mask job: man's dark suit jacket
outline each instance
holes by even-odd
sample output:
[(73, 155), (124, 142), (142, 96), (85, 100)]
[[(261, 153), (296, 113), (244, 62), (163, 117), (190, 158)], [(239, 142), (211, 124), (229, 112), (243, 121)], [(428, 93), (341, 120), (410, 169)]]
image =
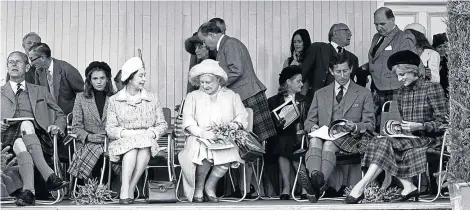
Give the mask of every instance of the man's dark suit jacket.
[[(334, 77), (330, 74), (329, 69), (329, 64), (331, 60), (337, 53), (333, 46), (329, 43), (315, 42), (309, 48), (306, 53), (305, 59), (300, 66), (302, 70), (302, 76), (304, 81), (307, 80), (309, 81), (311, 86), (308, 93), (306, 93), (306, 100), (308, 104), (310, 103), (313, 98), (313, 94), (318, 90), (328, 85), (334, 81)], [(360, 75), (355, 73), (360, 73), (358, 65), (358, 58), (354, 54), (350, 52), (343, 48), (343, 53), (348, 54), (349, 61), (353, 68), (353, 70), (350, 76), (353, 80), (357, 74), (357, 84), (361, 86), (365, 87), (367, 81), (367, 75), (360, 74)]]
[[(74, 67), (68, 63), (64, 61), (52, 58), (53, 60), (53, 84), (54, 90), (49, 90), (54, 97), (58, 105), (63, 111), (65, 115), (66, 115), (72, 112), (77, 92), (78, 93), (84, 91), (84, 81), (78, 70)], [(47, 69), (37, 69), (35, 77), (36, 84), (42, 86), (49, 87), (46, 74)]]

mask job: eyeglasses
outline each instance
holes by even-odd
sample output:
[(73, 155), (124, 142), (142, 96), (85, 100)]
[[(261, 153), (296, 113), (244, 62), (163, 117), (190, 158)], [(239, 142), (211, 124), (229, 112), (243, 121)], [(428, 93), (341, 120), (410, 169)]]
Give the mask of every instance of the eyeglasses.
[(33, 62), (41, 57), (42, 56), (39, 56), (35, 58), (34, 59), (30, 58), (30, 61)]

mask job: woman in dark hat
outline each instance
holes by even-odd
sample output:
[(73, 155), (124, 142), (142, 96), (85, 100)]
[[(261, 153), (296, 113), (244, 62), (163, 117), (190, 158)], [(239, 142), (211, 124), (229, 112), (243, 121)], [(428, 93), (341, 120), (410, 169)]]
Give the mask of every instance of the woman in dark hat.
[[(273, 137), (268, 142), (268, 153), (277, 157), (278, 159), (281, 175), (283, 187), (280, 197), (281, 200), (288, 200), (290, 197), (291, 186), (293, 183), (291, 176), (292, 172), (292, 164), (296, 170), (298, 166), (298, 156), (294, 156), (293, 152), (300, 148), (300, 142), (297, 141), (297, 131), (301, 129), (297, 125), (303, 125), (305, 106), (304, 96), (299, 94), (303, 86), (300, 66), (295, 65), (291, 65), (284, 68), (281, 72), (279, 79), (279, 85), (278, 94), (269, 98), (268, 100), (268, 104), (270, 111), (275, 109), (287, 101), (293, 100), (300, 111), (300, 117), (298, 118), (284, 129), (286, 122), (282, 117), (280, 120), (273, 116), (273, 121), (276, 122), (277, 128), (277, 136)], [(305, 192), (303, 189), (302, 191), (303, 195)], [(302, 197), (306, 198), (306, 195)]]
[(105, 126), (108, 97), (114, 94), (111, 77), (111, 70), (107, 63), (95, 61), (89, 64), (85, 71), (86, 78), (84, 92), (77, 94), (73, 110), (73, 134), (77, 135), (76, 149), (68, 172), (76, 178), (85, 179), (100, 176), (100, 165), (95, 165), (102, 159), (102, 155), (104, 151), (104, 144), (106, 136)]
[[(195, 32), (192, 37), (188, 38), (185, 42), (185, 48), (187, 52), (191, 54), (190, 62), (190, 66), (189, 69), (190, 69), (195, 65), (206, 59), (211, 59), (216, 60), (216, 53), (208, 49), (199, 38), (197, 35), (197, 32)], [(187, 93), (188, 93), (196, 89), (198, 87), (193, 86), (192, 84), (188, 82), (187, 89)]]
[(420, 194), (416, 186), (412, 183), (411, 178), (420, 175), (426, 171), (426, 152), (429, 145), (436, 143), (436, 139), (442, 137), (444, 131), (444, 127), (447, 123), (446, 116), (448, 113), (448, 108), (443, 89), (439, 84), (427, 81), (421, 77), (423, 73), (419, 69), (420, 59), (418, 55), (408, 50), (398, 52), (389, 57), (387, 64), (390, 69), (396, 73), (398, 80), (404, 84), (399, 90), (398, 97), (398, 109), (401, 115), (402, 121), (401, 127), (403, 131), (415, 137), (376, 137), (367, 143), (365, 153), (361, 165), (368, 170), (362, 179), (357, 183), (345, 200), (346, 203), (354, 204), (360, 202), (364, 197), (364, 191), (367, 185), (372, 181), (383, 171), (397, 178), (403, 184), (403, 189), (400, 197), (395, 201), (406, 201), (411, 198), (418, 198)]
[(448, 39), (445, 32), (440, 34), (437, 34), (433, 35), (433, 43), (432, 45), (436, 50), (439, 54), (441, 59), (439, 67), (440, 83), (443, 88), (445, 93), (447, 97), (448, 95), (448, 86), (449, 88), (448, 72), (449, 72), (447, 64), (448, 60), (447, 59), (447, 52), (446, 54), (447, 49), (447, 45)]

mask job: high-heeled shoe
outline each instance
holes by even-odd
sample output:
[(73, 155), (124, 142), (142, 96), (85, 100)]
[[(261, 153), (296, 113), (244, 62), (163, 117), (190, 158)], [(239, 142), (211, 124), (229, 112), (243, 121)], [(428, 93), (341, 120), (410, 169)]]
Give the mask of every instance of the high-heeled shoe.
[(406, 195), (402, 195), (398, 198), (391, 201), (392, 202), (404, 202), (409, 200), (409, 199), (414, 197), (414, 201), (419, 201), (419, 196), (420, 194), (417, 188), (416, 190), (415, 190), (411, 192)]
[(208, 202), (213, 203), (218, 203), (219, 201), (220, 200), (216, 197), (208, 195), (207, 192), (204, 191), (205, 198), (206, 198)]
[(129, 205), (130, 203), (131, 198), (130, 200), (130, 198), (126, 198), (124, 199), (119, 199), (119, 204), (125, 205)]
[(204, 201), (204, 196), (200, 197), (193, 197), (193, 201), (191, 202), (196, 203), (203, 203)]
[(288, 194), (281, 194), (280, 196), (280, 200), (289, 200), (290, 199), (290, 195)]
[(134, 198), (129, 198), (129, 202), (130, 204), (134, 204), (135, 200)]
[(357, 204), (364, 199), (365, 196), (363, 192), (358, 198), (352, 197), (354, 196), (349, 195), (345, 198), (344, 203), (349, 204)]

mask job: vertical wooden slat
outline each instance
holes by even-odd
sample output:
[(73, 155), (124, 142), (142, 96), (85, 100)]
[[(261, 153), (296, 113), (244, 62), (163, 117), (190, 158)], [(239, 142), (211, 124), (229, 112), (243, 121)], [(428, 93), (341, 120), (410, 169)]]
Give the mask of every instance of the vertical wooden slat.
[[(281, 55), (281, 63), (282, 65), (284, 59), (288, 57), (290, 53), (289, 52), (291, 31), (289, 27), (289, 13), (287, 12), (289, 7), (289, 3), (287, 2), (281, 2), (280, 9), (280, 13), (281, 20), (280, 18), (281, 23), (280, 30), (281, 37), (280, 38), (281, 48), (280, 53), (281, 51), (280, 57)], [(285, 30), (288, 29), (290, 30)]]
[(338, 13), (341, 13), (345, 11), (340, 11), (338, 7), (338, 2), (336, 1), (330, 1), (329, 11), (330, 19), (329, 24), (330, 28), (332, 24), (338, 23)]
[(119, 15), (118, 22), (118, 43), (119, 41), (118, 48), (118, 69), (122, 69), (121, 68), (125, 61), (126, 61), (130, 58), (126, 54), (127, 34), (127, 7), (126, 2), (122, 1), (119, 1), (118, 10)]
[[(38, 14), (38, 33), (41, 37), (42, 38), (42, 42), (46, 43), (48, 42), (47, 31), (47, 14), (43, 11), (47, 11), (47, 3), (45, 2), (36, 2), (38, 3), (38, 7), (39, 9), (37, 10)], [(39, 12), (40, 11), (42, 12)]]
[[(167, 65), (167, 41), (168, 37), (167, 35), (168, 29), (167, 23), (168, 11), (167, 7), (168, 2), (159, 2), (159, 18), (158, 25), (159, 31), (159, 42), (158, 46), (159, 50), (158, 58), (159, 60), (158, 77), (154, 79), (159, 81), (158, 85), (157, 90), (159, 94), (160, 100), (163, 106), (167, 106), (167, 92), (166, 88), (168, 83), (166, 80), (167, 74), (166, 69)], [(169, 83), (173, 83), (171, 80)]]
[(216, 1), (215, 17), (214, 15), (214, 17), (224, 18), (224, 8), (223, 3), (225, 2), (221, 1)]
[(214, 17), (208, 16), (207, 12), (208, 8), (208, 2), (206, 1), (199, 1), (199, 15), (200, 13), (199, 19), (199, 23), (201, 24), (208, 21), (209, 20)]
[(353, 53), (357, 56), (359, 56), (355, 51), (355, 45), (357, 37), (355, 23), (354, 17), (355, 19), (354, 9), (354, 5), (355, 3), (351, 1), (347, 1), (346, 4), (346, 8), (348, 8), (346, 12), (346, 19), (345, 24), (347, 24), (350, 29), (352, 33), (351, 41), (349, 46), (347, 48), (349, 51)]
[(330, 26), (331, 26), (330, 21), (330, 9), (329, 11), (330, 6), (330, 2), (322, 1), (321, 4), (322, 22), (321, 27), (321, 31), (319, 31), (321, 34), (321, 41), (324, 42), (328, 42), (328, 34)]
[[(210, 18), (216, 17), (216, 1), (208, 1), (207, 6), (207, 17)], [(187, 8), (187, 4), (186, 6), (184, 2), (183, 4), (183, 7)], [(198, 29), (193, 29), (196, 30)]]
[(165, 87), (167, 100), (165, 106), (166, 107), (173, 108), (175, 103), (174, 101), (175, 91), (175, 73), (174, 75), (175, 69), (175, 24), (175, 2), (168, 2), (166, 7), (167, 9), (167, 28), (166, 26), (167, 31), (166, 50), (167, 54), (166, 61), (166, 74), (165, 81), (167, 82)]
[(340, 23), (345, 23), (346, 19), (346, 16), (348, 8), (346, 8), (346, 1), (344, 0), (339, 0), (338, 3), (338, 10), (337, 8), (338, 13), (337, 22)]
[(77, 56), (77, 65), (76, 67), (78, 70), (85, 69), (87, 64), (86, 63), (86, 42), (87, 30), (90, 26), (87, 25), (87, 2), (81, 1), (79, 2), (78, 17), (79, 25), (78, 29)]
[(65, 48), (69, 48), (69, 57), (68, 62), (74, 66), (74, 67), (79, 68), (78, 55), (79, 50), (78, 49), (79, 43), (78, 45), (79, 35), (79, 28), (80, 24), (79, 17), (79, 4), (76, 0), (75, 2), (70, 2), (70, 33), (69, 44), (64, 46)]
[(199, 6), (198, 2), (194, 1), (190, 1), (192, 2), (187, 2), (185, 3), (191, 4), (191, 23), (192, 27), (191, 27), (194, 31), (198, 31), (197, 30), (202, 23), (200, 23), (199, 14)]
[[(111, 65), (110, 62), (111, 52), (110, 54), (111, 42), (112, 37), (117, 37), (116, 34), (111, 34), (111, 16), (112, 18), (111, 11), (111, 2), (104, 1), (102, 5), (102, 35), (101, 60), (105, 62), (109, 65)], [(112, 70), (114, 69), (110, 66)], [(117, 14), (117, 11), (114, 12)], [(115, 28), (117, 27), (112, 27)]]
[[(134, 55), (134, 56), (138, 56), (138, 49), (143, 49), (142, 42), (143, 37), (142, 18), (142, 11), (142, 2), (137, 0), (134, 4), (134, 12), (135, 10), (134, 17), (134, 31), (134, 44), (131, 48), (132, 51), (133, 49)], [(150, 83), (146, 83), (146, 89), (149, 84)], [(144, 60), (144, 63), (147, 63), (147, 60)]]
[(256, 61), (257, 70), (256, 70), (258, 74), (257, 75), (260, 80), (264, 83), (266, 82), (265, 73), (267, 71), (266, 66), (265, 60), (265, 56), (267, 52), (266, 47), (264, 44), (265, 36), (265, 32), (264, 27), (265, 23), (264, 18), (265, 2), (261, 1), (257, 1), (256, 28), (257, 26), (256, 35), (256, 39), (257, 37), (256, 43), (255, 52), (257, 60)]
[[(249, 6), (248, 2), (242, 2), (241, 5), (241, 25), (240, 30), (241, 34), (240, 38), (241, 42), (245, 44), (248, 48), (249, 40), (249, 35), (250, 37), (249, 30)], [(229, 34), (230, 36), (230, 33)]]
[[(233, 13), (232, 2), (230, 1), (224, 1), (223, 3), (224, 7), (223, 5), (224, 10), (223, 17), (221, 17), (229, 26), (233, 26), (233, 19), (232, 17)], [(211, 18), (213, 17), (209, 17), (209, 19)], [(234, 32), (229, 32), (232, 33)]]
[(82, 75), (84, 75), (84, 70), (87, 67), (89, 63), (93, 61), (94, 55), (94, 42), (93, 42), (95, 31), (95, 9), (94, 2), (89, 1), (86, 5), (86, 28), (82, 28), (79, 30), (84, 30), (86, 31), (85, 52), (86, 52), (85, 59), (83, 62), (83, 66), (79, 67), (76, 67), (80, 70), (83, 70), (83, 71), (81, 71)]
[[(278, 74), (276, 69), (274, 68), (273, 63), (274, 60), (273, 49), (275, 47), (273, 44), (273, 7), (273, 3), (274, 2), (270, 1), (265, 2), (264, 15), (264, 23), (265, 23), (264, 27), (265, 33), (264, 44), (266, 51), (265, 55), (264, 76), (264, 85), (267, 87), (273, 87), (275, 80), (273, 76)], [(269, 89), (271, 90), (267, 90), (266, 95), (269, 96), (273, 95), (273, 89)]]
[(53, 57), (60, 56), (54, 52), (55, 46), (55, 44), (54, 39), (55, 41), (54, 35), (55, 19), (54, 21), (55, 13), (55, 2), (51, 1), (47, 1), (46, 6), (46, 10), (45, 10), (47, 14), (46, 15), (46, 42), (50, 48), (52, 52), (52, 57)]
[(372, 13), (373, 9), (371, 7), (370, 2), (366, 1), (363, 1), (363, 6), (362, 27), (362, 32), (363, 34), (361, 42), (362, 50), (362, 55), (356, 55), (359, 57), (359, 61), (361, 64), (366, 57), (367, 59), (368, 54), (368, 50), (372, 39), (371, 34), (371, 28), (365, 26), (369, 26), (370, 22), (374, 21), (370, 19), (370, 15), (368, 14)]
[[(28, 33), (31, 32), (31, 2), (29, 1), (24, 1), (22, 11), (23, 11), (22, 24), (22, 33), (21, 39)], [(20, 42), (20, 44), (22, 44), (22, 39)]]
[[(193, 33), (197, 31), (197, 28), (193, 29), (191, 25), (191, 7), (187, 2), (183, 2), (182, 5), (182, 24), (183, 28), (182, 29), (183, 31), (182, 36), (183, 38), (181, 44), (183, 45), (185, 40), (190, 37), (191, 37)], [(189, 69), (190, 55), (184, 48), (182, 55), (183, 62), (182, 63), (182, 92), (186, 94), (187, 86), (187, 81)], [(211, 9), (211, 5), (215, 6), (215, 2), (210, 1), (208, 7), (209, 5), (209, 12)]]
[[(118, 57), (119, 53), (118, 47), (120, 42), (119, 41), (119, 6), (118, 2), (114, 1), (111, 1), (110, 4), (109, 16), (110, 22), (110, 32), (109, 37), (110, 41), (109, 46), (109, 64), (112, 70), (113, 74), (114, 77), (120, 69)], [(104, 13), (108, 12), (105, 9)]]
[(231, 36), (235, 37), (239, 39), (241, 38), (241, 10), (241, 2), (237, 1), (233, 1), (232, 3), (233, 11), (232, 15), (233, 25), (231, 26), (226, 26), (231, 28), (226, 29), (230, 31)]
[(8, 2), (4, 1), (3, 0), (0, 4), (1, 9), (0, 10), (1, 11), (0, 16), (1, 17), (0, 26), (1, 33), (0, 34), (0, 83), (4, 83), (6, 79), (7, 69), (6, 70), (7, 65), (6, 61), (7, 57), (9, 54), (7, 46), (9, 39), (7, 39), (7, 32), (8, 12)]
[[(175, 51), (174, 56), (174, 66), (175, 64), (174, 71), (174, 90), (175, 88), (174, 97), (174, 104), (179, 104), (181, 101), (186, 90), (183, 91), (183, 86), (184, 88), (185, 81), (181, 80), (183, 78), (183, 74), (186, 73), (187, 67), (183, 66), (182, 64), (183, 55), (187, 55), (183, 45), (184, 39), (187, 35), (183, 35), (183, 3), (179, 1), (175, 3), (175, 10), (174, 14), (175, 20), (174, 24), (175, 28), (175, 34), (174, 47)], [(173, 111), (173, 106), (169, 108)]]
[(62, 38), (63, 34), (62, 35), (63, 27), (61, 26), (65, 25), (63, 23), (62, 9), (63, 11), (62, 3), (61, 1), (57, 1), (53, 3), (55, 7), (54, 12), (54, 23), (55, 27), (50, 29), (52, 33), (53, 31), (54, 39), (51, 41), (54, 42), (54, 48), (51, 49), (54, 55), (56, 55), (56, 58), (63, 60), (65, 60), (63, 57), (62, 48), (63, 42)]
[[(314, 7), (313, 9), (314, 3), (310, 1), (307, 2), (306, 3), (306, 25), (305, 29), (307, 29), (309, 33), (310, 37), (310, 38), (313, 42), (314, 25), (314, 22), (318, 21), (314, 19)], [(305, 48), (304, 50), (306, 50)]]
[(23, 2), (21, 1), (17, 1), (15, 5), (15, 11), (16, 9), (15, 15), (13, 21), (15, 25), (13, 41), (14, 50), (23, 52), (22, 44), (22, 40), (23, 32), (22, 34), (23, 26)]
[[(155, 92), (158, 93), (158, 92), (153, 90), (158, 89), (160, 81), (158, 79), (159, 64), (161, 59), (159, 53), (159, 32), (158, 34), (159, 28), (158, 26), (159, 22), (159, 14), (157, 13), (159, 10), (159, 6), (160, 2), (155, 1), (151, 1), (151, 11), (153, 11), (151, 14), (151, 24), (150, 22), (151, 28), (151, 50), (150, 55), (152, 59), (150, 71), (148, 72), (149, 76), (150, 79), (148, 83), (150, 84), (150, 89)], [(162, 96), (158, 96), (160, 101)]]
[(152, 71), (151, 67), (153, 62), (153, 58), (151, 56), (151, 38), (152, 40), (151, 33), (151, 17), (150, 2), (146, 1), (147, 2), (142, 2), (142, 46), (141, 46), (143, 57), (143, 61), (145, 61), (146, 75), (147, 83), (146, 81), (145, 88), (151, 90), (151, 77), (150, 72)]
[(257, 58), (256, 49), (257, 51), (256, 45), (257, 29), (256, 25), (257, 7), (256, 2), (249, 1), (249, 32), (248, 43), (244, 43), (248, 48), (252, 61), (254, 70), (255, 70), (256, 74), (258, 70), (257, 67)]
[(322, 11), (322, 2), (318, 1), (314, 1), (314, 21), (314, 28), (311, 35), (312, 35), (312, 42), (316, 42), (323, 41), (322, 38), (322, 33), (323, 35), (324, 31), (322, 31), (323, 16)]
[(289, 1), (288, 6), (288, 17), (289, 23), (288, 21), (289, 27), (287, 27), (289, 36), (290, 37), (294, 31), (298, 29), (297, 24), (298, 24), (298, 20), (297, 18), (298, 14), (297, 7), (297, 2), (293, 1)]
[[(362, 17), (363, 13), (362, 8), (362, 3), (360, 2), (355, 2), (354, 7), (354, 14), (355, 14), (354, 18), (355, 22), (355, 33), (356, 37), (354, 41), (355, 41), (354, 46), (355, 46), (354, 51), (355, 55), (359, 57), (361, 57), (363, 51), (362, 46), (363, 37), (362, 28), (364, 25), (364, 23), (362, 21)], [(366, 11), (364, 12), (368, 12), (370, 11)]]
[(283, 46), (282, 35), (281, 31), (282, 31), (281, 13), (282, 9), (281, 2), (277, 1), (273, 1), (272, 18), (273, 22), (272, 29), (272, 42), (269, 44), (273, 47), (272, 50), (273, 60), (272, 58), (273, 67), (273, 71), (276, 73), (280, 72), (280, 67), (282, 67), (283, 59), (282, 52)]
[(297, 29), (306, 28), (306, 2), (304, 1), (298, 1), (297, 4), (297, 25), (296, 27)]
[(127, 2), (126, 6), (127, 8), (126, 37), (127, 37), (126, 44), (126, 60), (132, 57), (137, 56), (137, 49), (135, 49), (135, 10), (134, 6), (135, 2)]
[(62, 5), (62, 12), (61, 10), (62, 16), (62, 27), (63, 25), (62, 32), (62, 45), (58, 46), (61, 48), (61, 58), (68, 62), (74, 66), (76, 66), (76, 64), (72, 64), (73, 61), (71, 61), (70, 56), (70, 44), (71, 44), (70, 40), (71, 34), (70, 35), (71, 25), (71, 2), (67, 1), (64, 1)]
[(35, 32), (38, 33), (43, 39), (46, 37), (44, 37), (40, 34), (39, 33), (39, 2), (35, 1), (32, 1), (31, 3), (30, 18), (30, 23), (31, 27), (30, 30), (31, 32)]
[(93, 34), (94, 32), (93, 39), (93, 49), (87, 50), (87, 52), (89, 52), (93, 51), (93, 56), (91, 60), (85, 62), (88, 63), (88, 64), (93, 61), (102, 61), (102, 49), (105, 47), (103, 41), (103, 17), (104, 19), (103, 12), (103, 2), (99, 1), (95, 1), (94, 4), (94, 29)]

